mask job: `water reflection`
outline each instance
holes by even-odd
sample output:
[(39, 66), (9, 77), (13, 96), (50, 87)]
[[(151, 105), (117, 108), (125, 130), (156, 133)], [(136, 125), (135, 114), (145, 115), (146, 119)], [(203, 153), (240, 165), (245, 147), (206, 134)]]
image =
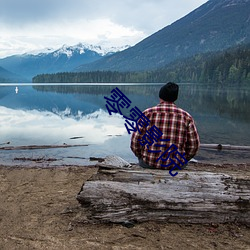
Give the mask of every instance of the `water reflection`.
[[(16, 154), (38, 156), (45, 155), (58, 158), (61, 160), (52, 164), (78, 164), (83, 163), (82, 158), (101, 157), (112, 154), (116, 154), (132, 162), (136, 160), (129, 148), (130, 138), (124, 126), (124, 118), (115, 115), (109, 116), (106, 110), (104, 96), (110, 96), (110, 91), (117, 86), (132, 102), (132, 107), (137, 106), (141, 111), (158, 103), (158, 93), (161, 85), (112, 85), (68, 85), (18, 86), (18, 95), (15, 91), (16, 86), (0, 86), (0, 143), (10, 141), (11, 145), (50, 144), (89, 144), (89, 147), (38, 151), (26, 152), (12, 152), (0, 151), (0, 160), (6, 162), (15, 158)], [(250, 145), (250, 114), (249, 109), (250, 105), (249, 88), (220, 87), (192, 84), (181, 84), (177, 105), (188, 111), (194, 118), (198, 128), (202, 143), (217, 143), (239, 145)], [(200, 150), (197, 159), (203, 161), (250, 161), (250, 152), (220, 152)], [(124, 115), (128, 114), (128, 111), (124, 110)], [(75, 137), (76, 140), (69, 139)]]
[(250, 114), (249, 110), (250, 104), (250, 97), (249, 88), (225, 87), (209, 85), (208, 86), (200, 85), (185, 85), (181, 86), (181, 90), (179, 100), (179, 104), (184, 107), (185, 107), (193, 112), (200, 112), (208, 114), (216, 114), (222, 117), (230, 117), (241, 121), (250, 122)]
[[(227, 116), (245, 121), (250, 123), (250, 114), (249, 110), (250, 104), (250, 93), (249, 88), (246, 87), (242, 88), (229, 86), (225, 87), (212, 85), (190, 84), (181, 84), (179, 96), (177, 103), (180, 106), (191, 112), (214, 113), (223, 116)], [(33, 86), (36, 90), (44, 92), (50, 92), (70, 94), (74, 93), (79, 100), (83, 100), (86, 96), (90, 95), (95, 98), (96, 103), (102, 108), (104, 109), (103, 95), (110, 95), (111, 90), (117, 86), (111, 85), (79, 86), (80, 85), (66, 86), (48, 86), (44, 85), (42, 86)], [(133, 102), (143, 110), (158, 103), (158, 95), (159, 89), (162, 84), (156, 84), (154, 85), (124, 85), (118, 86), (121, 91), (125, 93)]]
[(0, 137), (2, 141), (10, 141), (12, 145), (42, 145), (70, 143), (72, 144), (72, 139), (76, 139), (81, 140), (81, 143), (94, 144), (102, 144), (112, 136), (120, 136), (125, 133), (124, 126), (124, 122), (119, 115), (110, 116), (102, 110), (97, 111), (91, 114), (84, 115), (79, 111), (77, 115), (71, 113), (69, 108), (60, 112), (57, 110), (53, 112), (33, 110), (18, 110), (6, 108), (0, 106), (1, 126)]

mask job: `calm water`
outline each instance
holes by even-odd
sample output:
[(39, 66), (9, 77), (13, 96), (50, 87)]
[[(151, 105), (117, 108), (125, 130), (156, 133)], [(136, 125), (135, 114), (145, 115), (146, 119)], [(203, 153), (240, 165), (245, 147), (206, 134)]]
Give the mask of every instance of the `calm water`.
[[(0, 146), (38, 145), (87, 144), (87, 146), (73, 148), (5, 151), (0, 150), (0, 165), (27, 165), (27, 161), (20, 161), (20, 158), (42, 158), (40, 165), (64, 165), (71, 164), (82, 165), (90, 163), (88, 157), (104, 157), (108, 155), (118, 155), (130, 162), (137, 162), (130, 150), (130, 138), (124, 125), (124, 119), (117, 115), (110, 116), (106, 111), (104, 95), (109, 98), (111, 89), (118, 87), (132, 102), (132, 107), (137, 106), (141, 111), (158, 103), (158, 93), (161, 85), (123, 85), (119, 84), (113, 85), (89, 85), (85, 84), (79, 85), (74, 84), (68, 85), (8, 85), (0, 84)], [(176, 104), (190, 113), (195, 119), (202, 143), (216, 143), (238, 145), (250, 145), (250, 88), (245, 87), (240, 89), (231, 87), (226, 88), (193, 84), (181, 84), (179, 98)], [(201, 149), (195, 158), (202, 162), (250, 162), (250, 152), (244, 151), (221, 151)], [(53, 158), (58, 161), (48, 162), (44, 160)], [(29, 165), (36, 164), (29, 160)], [(18, 86), (18, 93), (16, 93), (16, 86)]]

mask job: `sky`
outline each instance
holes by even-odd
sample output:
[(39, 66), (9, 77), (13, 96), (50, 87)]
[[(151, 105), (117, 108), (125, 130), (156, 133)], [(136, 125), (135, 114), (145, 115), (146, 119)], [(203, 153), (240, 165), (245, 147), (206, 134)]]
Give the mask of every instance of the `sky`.
[(65, 44), (70, 45), (75, 45), (79, 42), (107, 47), (130, 45), (132, 46), (145, 38), (186, 15), (206, 2), (208, 0), (180, 0), (176, 1), (172, 0), (106, 0), (0, 0), (0, 58), (15, 54), (19, 54), (51, 48), (56, 49)]

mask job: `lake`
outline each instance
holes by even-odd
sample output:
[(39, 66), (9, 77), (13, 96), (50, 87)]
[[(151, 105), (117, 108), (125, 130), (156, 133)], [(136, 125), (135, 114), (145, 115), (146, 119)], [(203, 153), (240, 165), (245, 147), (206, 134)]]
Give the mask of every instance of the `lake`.
[[(51, 166), (96, 164), (88, 159), (92, 157), (104, 157), (108, 155), (117, 155), (130, 162), (138, 161), (130, 150), (130, 137), (124, 125), (125, 121), (121, 116), (114, 114), (110, 116), (106, 109), (104, 96), (110, 97), (112, 89), (118, 87), (132, 102), (131, 107), (137, 106), (141, 111), (156, 104), (159, 102), (158, 96), (159, 88), (164, 84), (45, 84), (41, 85), (23, 84), (0, 84), (0, 147), (36, 145), (86, 145), (80, 147), (25, 150), (0, 150), (0, 164), (8, 166), (19, 165), (34, 165)], [(212, 143), (250, 146), (250, 87), (227, 87), (199, 84), (180, 84), (179, 97), (176, 104), (191, 114), (195, 120), (202, 143)], [(226, 163), (243, 163), (250, 162), (250, 151), (223, 151), (200, 149), (195, 159), (201, 162)], [(40, 159), (39, 162), (32, 161), (32, 159)]]

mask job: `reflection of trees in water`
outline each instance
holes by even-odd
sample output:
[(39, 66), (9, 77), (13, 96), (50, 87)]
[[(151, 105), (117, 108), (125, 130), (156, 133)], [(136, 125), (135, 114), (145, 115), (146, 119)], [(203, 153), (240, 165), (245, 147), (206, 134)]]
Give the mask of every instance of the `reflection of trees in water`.
[(152, 95), (152, 91), (158, 94), (158, 90), (160, 86), (156, 85), (71, 85), (55, 85), (45, 86), (47, 85), (38, 86), (34, 85), (33, 88), (39, 91), (47, 92), (68, 93), (76, 93), (80, 94), (82, 93), (86, 94), (101, 95), (108, 95), (113, 89), (117, 87), (123, 92), (129, 94), (127, 93), (135, 94)]
[[(109, 97), (113, 89), (117, 87), (131, 100), (131, 107), (137, 106), (142, 111), (147, 108), (153, 105), (156, 105), (158, 101), (158, 92), (161, 85), (101, 85), (75, 85), (71, 86), (67, 85), (60, 85), (48, 86), (45, 85), (41, 86), (33, 86), (33, 88), (39, 91), (48, 92), (53, 92), (67, 94), (76, 94), (75, 98), (84, 102), (84, 101), (88, 100), (92, 97), (94, 102), (98, 105), (103, 109), (106, 110), (105, 104), (106, 104), (104, 97), (105, 96)], [(123, 115), (129, 115), (129, 110), (124, 110)]]
[(250, 115), (249, 108), (250, 106), (249, 89), (229, 88), (224, 88), (220, 87), (214, 88), (214, 86), (206, 86), (198, 85), (200, 86), (192, 85), (187, 86), (181, 86), (181, 89), (178, 102), (181, 107), (185, 108), (194, 112), (198, 112), (218, 114), (224, 116), (228, 116), (242, 120), (246, 121), (250, 121)]
[[(180, 86), (179, 97), (177, 103), (179, 106), (193, 114), (195, 113), (210, 114), (218, 114), (224, 116), (228, 116), (245, 121), (250, 121), (250, 114), (249, 109), (250, 105), (249, 88), (227, 87), (220, 87), (212, 85), (184, 84)], [(136, 106), (140, 109), (143, 110), (158, 103), (159, 98), (158, 97), (159, 90), (162, 85), (91, 85), (88, 86), (84, 85), (76, 85), (68, 86), (70, 85), (48, 86), (45, 85), (41, 86), (32, 86), (35, 90), (46, 92), (69, 93), (73, 93), (77, 94), (77, 98), (84, 100), (84, 94), (89, 94), (94, 96), (98, 96), (98, 104), (103, 96), (110, 96), (110, 92), (117, 86), (132, 102), (132, 106)], [(102, 106), (104, 106), (105, 102), (104, 100)]]

